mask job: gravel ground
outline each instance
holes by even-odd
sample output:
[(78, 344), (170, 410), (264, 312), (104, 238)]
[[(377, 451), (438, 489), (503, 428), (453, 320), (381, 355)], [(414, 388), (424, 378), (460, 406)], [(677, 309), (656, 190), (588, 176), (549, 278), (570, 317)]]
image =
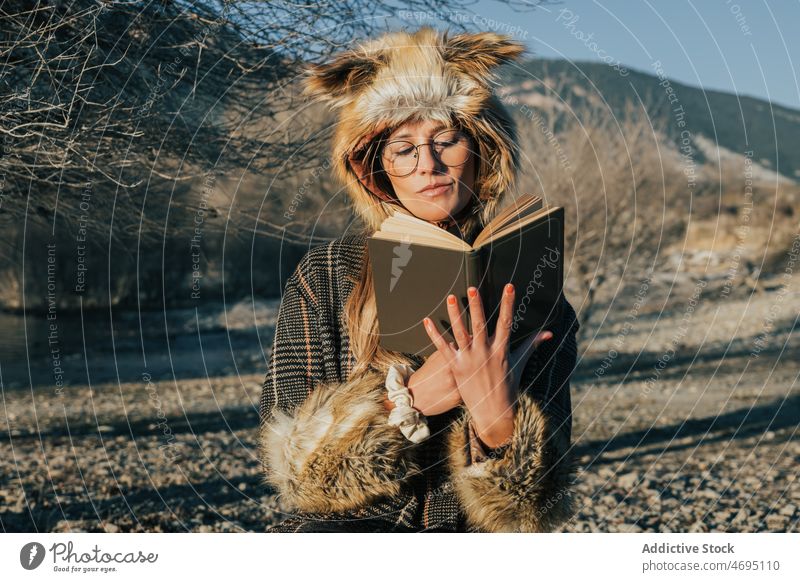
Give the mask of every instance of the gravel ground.
[[(638, 308), (636, 302), (637, 284), (625, 289), (607, 309), (597, 310), (587, 326), (600, 331), (582, 337), (580, 365), (573, 379), (574, 441), (581, 468), (578, 489), (578, 512), (564, 531), (800, 531), (800, 487), (798, 481), (800, 398), (797, 366), (800, 343), (796, 328), (800, 293), (778, 287), (749, 297), (739, 292), (720, 300), (720, 288), (705, 287), (692, 306), (693, 281), (685, 279), (667, 293), (670, 283), (652, 284)], [(67, 387), (59, 395), (52, 386), (5, 389), (0, 413), (0, 524), (5, 531), (257, 531), (279, 518), (280, 508), (271, 490), (262, 484), (256, 454), (257, 405), (263, 373), (172, 381), (156, 380)]]

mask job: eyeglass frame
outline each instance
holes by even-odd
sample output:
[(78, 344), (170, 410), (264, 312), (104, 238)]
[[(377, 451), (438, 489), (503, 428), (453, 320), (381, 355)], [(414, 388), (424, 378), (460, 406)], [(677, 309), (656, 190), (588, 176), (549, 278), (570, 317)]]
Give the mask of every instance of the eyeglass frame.
[[(419, 149), (423, 146), (433, 146), (437, 137), (441, 134), (454, 131), (459, 133), (466, 139), (469, 144), (473, 143), (471, 135), (459, 127), (449, 127), (438, 132), (426, 143), (416, 144), (404, 138), (394, 139), (383, 144), (381, 146), (377, 156), (383, 163), (384, 159), (383, 155), (387, 146), (393, 143), (403, 142), (408, 144), (415, 148), (414, 154), (416, 159), (414, 168), (406, 174), (398, 175), (391, 174), (381, 163), (384, 172), (388, 175), (394, 177), (405, 177), (414, 173), (418, 167), (420, 156)], [(434, 149), (431, 149), (432, 154), (437, 161), (448, 168), (464, 166), (469, 160), (469, 154), (463, 162), (453, 165), (449, 165), (444, 163)], [(470, 148), (470, 154), (474, 153)]]

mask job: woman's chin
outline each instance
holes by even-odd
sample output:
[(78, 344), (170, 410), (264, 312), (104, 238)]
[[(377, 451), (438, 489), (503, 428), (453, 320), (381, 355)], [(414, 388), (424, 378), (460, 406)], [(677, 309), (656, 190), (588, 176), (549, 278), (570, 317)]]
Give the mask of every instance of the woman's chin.
[(455, 208), (448, 200), (432, 200), (428, 201), (424, 200), (417, 200), (414, 204), (406, 207), (417, 217), (430, 222), (437, 222), (445, 220), (452, 216)]
[(414, 212), (415, 216), (429, 222), (439, 222), (450, 218), (451, 214), (446, 212), (442, 212), (441, 209), (430, 210), (424, 211)]

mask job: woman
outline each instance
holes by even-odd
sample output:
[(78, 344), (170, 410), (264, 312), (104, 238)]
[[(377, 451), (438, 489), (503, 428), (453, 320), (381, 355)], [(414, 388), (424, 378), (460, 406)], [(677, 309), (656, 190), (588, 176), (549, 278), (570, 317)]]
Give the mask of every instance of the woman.
[[(466, 329), (451, 298), (447, 298), (455, 342), (449, 344), (436, 326), (425, 324), (437, 352), (426, 358), (384, 350), (379, 346), (375, 303), (366, 239), (395, 207), (446, 229), (470, 242), (496, 213), (505, 193), (513, 187), (519, 163), (513, 122), (491, 90), (492, 69), (521, 55), (524, 47), (505, 36), (491, 33), (449, 35), (424, 26), (417, 33), (390, 33), (311, 69), (306, 82), (307, 93), (327, 102), (340, 112), (332, 152), (337, 174), (346, 184), (357, 214), (364, 220), (365, 230), (309, 250), (286, 283), (261, 402), (261, 455), (267, 478), (291, 516), (267, 531), (550, 531), (570, 517), (573, 469), (569, 453), (571, 422), (569, 378), (575, 364), (577, 323), (574, 310), (564, 298), (558, 323), (510, 353), (507, 324), (490, 336), (480, 325), (484, 313), (478, 295), (470, 291), (469, 306), (476, 328)], [(402, 364), (412, 373), (404, 379), (421, 423), (427, 422), (427, 439), (413, 440), (388, 420), (393, 404), (387, 397), (388, 373)], [(510, 324), (515, 295), (510, 287), (500, 310)]]

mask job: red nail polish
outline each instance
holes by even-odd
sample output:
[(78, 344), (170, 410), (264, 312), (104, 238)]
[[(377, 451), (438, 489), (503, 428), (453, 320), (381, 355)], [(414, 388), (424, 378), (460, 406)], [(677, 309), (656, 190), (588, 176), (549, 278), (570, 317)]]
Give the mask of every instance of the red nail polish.
[(510, 294), (513, 293), (514, 289), (513, 285), (509, 283), (509, 284), (506, 285), (505, 288), (506, 293)]
[(477, 291), (476, 289), (471, 287), (471, 288), (468, 289), (468, 293), (470, 297), (475, 297), (477, 293)]
[(449, 305), (455, 305), (456, 301), (456, 300), (455, 296), (451, 296), (453, 295), (449, 296), (448, 296), (447, 300)]

